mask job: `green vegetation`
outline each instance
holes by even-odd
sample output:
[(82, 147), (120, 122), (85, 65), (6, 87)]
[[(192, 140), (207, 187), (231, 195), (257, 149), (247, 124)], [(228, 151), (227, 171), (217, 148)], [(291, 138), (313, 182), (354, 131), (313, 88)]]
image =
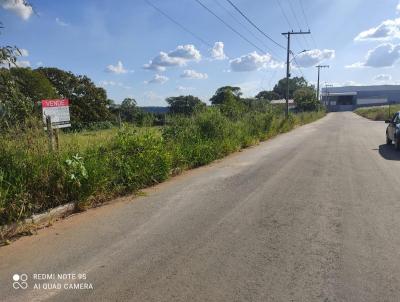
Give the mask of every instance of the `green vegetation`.
[[(148, 113), (141, 110), (133, 98), (126, 98), (120, 106), (108, 99), (105, 89), (96, 86), (87, 76), (78, 75), (55, 68), (41, 68), (35, 69), (14, 67), (19, 49), (7, 46), (0, 49), (0, 61), (12, 68), (0, 68), (0, 225), (20, 221), (32, 215), (69, 202), (75, 203), (78, 209), (83, 209), (124, 194), (133, 193), (148, 186), (161, 182), (180, 171), (204, 165), (231, 153), (322, 117), (325, 113), (315, 104), (314, 90), (303, 78), (291, 79), (291, 90), (296, 97), (300, 111), (310, 111), (295, 114), (291, 113), (288, 118), (284, 118), (282, 106), (271, 105), (269, 99), (280, 97), (283, 92), (283, 80), (279, 81), (273, 92), (260, 92), (256, 98), (243, 99), (240, 87), (227, 86), (219, 88), (210, 100), (212, 106), (208, 106), (195, 96), (181, 96), (167, 98), (169, 113)], [(72, 129), (60, 131), (58, 151), (50, 152), (47, 139), (41, 119), (41, 99), (68, 98), (71, 104)]]
[(62, 134), (61, 139), (61, 148), (59, 152), (50, 153), (47, 148), (47, 140), (40, 123), (24, 131), (14, 130), (1, 135), (0, 154), (0, 224), (6, 224), (26, 218), (33, 214), (42, 212), (50, 208), (70, 202), (75, 202), (79, 208), (84, 208), (119, 195), (130, 193), (165, 180), (171, 175), (183, 170), (203, 165), (228, 154), (292, 129), (297, 126), (313, 121), (323, 116), (324, 112), (312, 112), (293, 115), (286, 119), (271, 108), (261, 111), (248, 110), (232, 120), (218, 108), (208, 108), (194, 116), (171, 116), (165, 128), (139, 128), (126, 124), (122, 128), (93, 132), (83, 132), (79, 134)]
[(9, 69), (5, 68), (0, 68), (0, 129), (6, 129), (12, 126), (16, 121), (21, 124), (25, 124), (34, 117), (41, 118), (41, 100), (55, 98), (68, 98), (71, 102), (70, 109), (71, 111), (72, 123), (75, 129), (80, 129), (84, 128), (86, 124), (100, 123), (115, 121), (115, 118), (107, 107), (112, 103), (107, 98), (106, 91), (100, 87), (96, 87), (92, 81), (86, 76), (77, 76), (71, 73), (55, 68), (40, 68), (33, 70), (29, 68), (20, 68), (14, 67)]
[(400, 105), (390, 105), (390, 111), (388, 106), (373, 107), (367, 108), (359, 108), (354, 111), (357, 114), (366, 118), (377, 121), (382, 121), (387, 120), (392, 118), (394, 113), (398, 111), (400, 111)]
[(321, 103), (317, 100), (316, 95), (314, 90), (308, 87), (304, 87), (304, 88), (297, 89), (294, 93), (293, 98), (296, 104), (297, 110), (301, 112), (304, 111), (316, 111), (320, 110), (321, 106)]
[(169, 105), (171, 114), (183, 114), (188, 116), (192, 115), (197, 112), (204, 110), (206, 106), (206, 104), (204, 103), (198, 98), (191, 95), (187, 95), (189, 96), (185, 96), (171, 97), (167, 98), (166, 101)]
[[(310, 88), (313, 90), (315, 90), (314, 86), (308, 84), (308, 82), (303, 78), (305, 77), (295, 77), (289, 79), (289, 99), (293, 99), (295, 91), (302, 88)], [(273, 92), (280, 96), (280, 99), (284, 99), (286, 96), (287, 85), (286, 78), (282, 78), (284, 79), (279, 80), (277, 84), (273, 87)]]
[(254, 97), (257, 99), (261, 100), (265, 100), (269, 101), (282, 99), (280, 95), (273, 91), (261, 91)]
[(220, 88), (219, 88), (211, 98), (210, 100), (211, 104), (215, 105), (219, 105), (223, 103), (227, 93), (232, 94), (235, 99), (240, 100), (242, 94), (241, 89), (240, 87), (225, 86)]

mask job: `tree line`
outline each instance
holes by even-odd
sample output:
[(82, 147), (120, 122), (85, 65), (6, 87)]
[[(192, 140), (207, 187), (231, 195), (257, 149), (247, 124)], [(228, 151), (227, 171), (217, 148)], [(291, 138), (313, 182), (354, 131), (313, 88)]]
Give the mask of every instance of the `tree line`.
[[(9, 127), (18, 123), (24, 124), (28, 120), (34, 118), (41, 119), (41, 99), (66, 98), (70, 100), (71, 122), (76, 129), (87, 128), (87, 125), (99, 123), (126, 122), (135, 123), (139, 125), (152, 125), (162, 118), (158, 115), (146, 112), (138, 106), (136, 100), (132, 98), (125, 98), (119, 106), (113, 100), (109, 99), (105, 89), (97, 86), (89, 77), (82, 75), (76, 75), (71, 72), (52, 67), (41, 67), (36, 69), (15, 67), (2, 67), (0, 71), (0, 128)], [(281, 79), (271, 91), (261, 91), (253, 98), (244, 98), (240, 87), (226, 86), (219, 88), (209, 100), (212, 106), (218, 106), (224, 114), (233, 118), (249, 108), (261, 108), (274, 100), (283, 99), (286, 94), (286, 79)], [(315, 96), (315, 88), (304, 79), (295, 77), (289, 81), (289, 97), (294, 99), (297, 106), (297, 111), (311, 111), (318, 110), (320, 105)], [(196, 96), (185, 95), (166, 98), (170, 114), (191, 115), (204, 109), (208, 105)]]

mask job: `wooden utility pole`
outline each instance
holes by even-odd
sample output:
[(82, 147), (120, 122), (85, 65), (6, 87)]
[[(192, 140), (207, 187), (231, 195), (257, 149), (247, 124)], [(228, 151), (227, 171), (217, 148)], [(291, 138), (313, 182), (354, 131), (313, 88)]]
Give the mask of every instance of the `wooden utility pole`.
[(291, 54), (290, 45), (290, 41), (291, 35), (310, 34), (311, 34), (310, 30), (306, 32), (303, 31), (295, 32), (293, 30), (285, 33), (282, 33), (282, 35), (287, 36), (287, 64), (286, 81), (287, 85), (286, 90), (286, 106), (285, 115), (287, 119), (289, 115), (289, 96), (290, 98), (289, 92), (289, 88), (290, 68), (290, 52)]
[(325, 86), (327, 99), (328, 101), (328, 112), (331, 112), (331, 105), (330, 94), (328, 89), (329, 87), (333, 87), (333, 85), (329, 84), (326, 83)]
[(120, 129), (122, 126), (121, 111), (119, 108), (118, 115), (118, 123)]
[(320, 94), (320, 69), (323, 68), (328, 68), (331, 66), (327, 65), (317, 65), (316, 68), (318, 69), (318, 73), (317, 88), (317, 99), (319, 102)]

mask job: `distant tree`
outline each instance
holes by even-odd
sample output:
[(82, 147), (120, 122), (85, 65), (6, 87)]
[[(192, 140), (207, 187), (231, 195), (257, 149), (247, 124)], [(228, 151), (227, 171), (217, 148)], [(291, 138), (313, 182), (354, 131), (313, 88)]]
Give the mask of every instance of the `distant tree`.
[(220, 95), (220, 102), (222, 102), (218, 105), (222, 113), (228, 117), (232, 119), (236, 119), (240, 117), (246, 110), (246, 106), (244, 102), (235, 95), (230, 89), (223, 91)]
[(277, 100), (281, 99), (280, 95), (273, 91), (260, 91), (255, 97), (256, 99), (263, 100), (269, 100), (267, 101)]
[(20, 50), (17, 47), (13, 46), (4, 46), (0, 47), (0, 63), (9, 67), (14, 66), (16, 66), (16, 62), (17, 58), (20, 54)]
[(225, 86), (223, 87), (218, 88), (214, 95), (211, 97), (210, 102), (214, 105), (222, 104), (224, 99), (226, 98), (226, 92), (229, 91), (231, 92), (233, 97), (237, 100), (240, 100), (242, 94), (241, 89), (240, 87)]
[[(5, 45), (7, 46), (0, 46), (0, 64), (6, 66), (10, 67), (12, 66), (16, 66), (17, 57), (21, 55), (21, 51), (15, 46)], [(4, 28), (2, 21), (1, 23), (0, 21), (0, 30)]]
[(269, 100), (252, 98), (241, 98), (241, 100), (240, 100), (245, 106), (248, 111), (254, 111), (265, 112), (271, 109), (270, 102)]
[(204, 103), (198, 98), (191, 95), (187, 95), (189, 96), (185, 96), (171, 97), (167, 98), (166, 101), (169, 105), (169, 112), (173, 114), (178, 114), (191, 115), (205, 108), (206, 104)]
[(312, 88), (308, 87), (304, 88), (297, 89), (294, 93), (294, 99), (296, 106), (297, 110), (302, 111), (316, 111), (320, 109), (321, 105), (319, 101), (317, 100), (315, 92)]
[(2, 68), (0, 71), (0, 128), (8, 128), (20, 124), (24, 124), (31, 116), (33, 112), (33, 104), (30, 98), (25, 96), (24, 94), (19, 91), (17, 84), (11, 75), (8, 69)]
[[(293, 98), (293, 95), (295, 91), (301, 88), (304, 88), (309, 87), (307, 81), (303, 78), (305, 77), (295, 77), (289, 79), (289, 98)], [(286, 97), (287, 84), (286, 79), (287, 78), (283, 78), (274, 86), (273, 91), (274, 92), (279, 95), (279, 98), (282, 99)]]
[[(7, 128), (17, 124), (22, 124), (31, 116), (33, 109), (31, 100), (22, 93), (21, 92), (16, 82), (9, 72), (9, 70), (3, 67), (4, 68), (0, 68), (0, 128)], [(17, 57), (21, 55), (20, 50), (15, 46), (5, 45), (7, 46), (0, 46), (0, 66), (8, 66), (6, 67), (16, 66)], [(3, 25), (0, 21), (0, 29), (3, 29)]]
[(92, 122), (96, 122), (110, 120), (112, 116), (108, 107), (110, 105), (110, 101), (107, 97), (106, 91), (100, 87), (96, 87), (94, 83), (86, 76), (77, 76), (69, 72), (54, 68), (38, 68), (36, 70), (45, 76), (52, 84), (55, 88), (57, 93), (60, 97), (67, 98), (71, 101), (71, 118), (73, 122), (83, 123)]
[(10, 71), (12, 76), (17, 84), (18, 88), (23, 94), (31, 99), (35, 103), (39, 102), (44, 99), (48, 99), (57, 98), (58, 96), (55, 89), (52, 85), (50, 81), (41, 73), (37, 71), (33, 70), (29, 68), (11, 68)]
[(121, 104), (120, 108), (120, 113), (122, 121), (130, 122), (131, 123), (135, 122), (137, 116), (139, 112), (139, 110), (137, 106), (136, 100), (132, 98), (125, 98)]
[(136, 123), (138, 126), (149, 127), (154, 125), (156, 120), (156, 118), (155, 114), (147, 112), (143, 111), (145, 110), (140, 109), (136, 117)]

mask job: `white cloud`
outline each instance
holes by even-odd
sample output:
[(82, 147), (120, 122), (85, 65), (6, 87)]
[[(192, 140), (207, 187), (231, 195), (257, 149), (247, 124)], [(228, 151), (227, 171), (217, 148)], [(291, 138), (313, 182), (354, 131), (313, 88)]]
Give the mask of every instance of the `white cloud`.
[(58, 17), (56, 17), (56, 20), (55, 18), (57, 24), (64, 27), (69, 26), (69, 24), (65, 22)]
[(345, 68), (352, 69), (365, 67), (363, 62), (358, 62), (348, 65), (346, 65)]
[(116, 66), (112, 65), (111, 64), (106, 67), (106, 72), (114, 73), (117, 74), (121, 74), (129, 72), (123, 67), (123, 65), (122, 61), (118, 61)]
[(165, 52), (160, 52), (157, 56), (150, 60), (148, 64), (143, 65), (143, 69), (153, 70), (161, 72), (161, 71), (165, 71), (166, 67), (182, 66), (186, 65), (187, 62), (192, 61), (198, 61), (201, 59), (201, 55), (199, 51), (191, 44), (186, 45), (180, 45), (174, 50), (167, 53)]
[(36, 66), (43, 66), (43, 62), (42, 61), (38, 61), (36, 64)]
[(396, 9), (399, 14), (400, 11), (400, 1), (396, 8)]
[(181, 66), (186, 64), (184, 63), (188, 60), (187, 59), (180, 57), (173, 57), (169, 55), (170, 54), (163, 52), (159, 52), (161, 53), (152, 60), (152, 65), (154, 65), (158, 67), (162, 67)]
[(151, 60), (149, 64), (145, 64), (143, 65), (143, 69), (151, 70), (159, 72), (162, 72), (166, 70), (166, 68), (165, 67), (152, 64), (152, 62)]
[(146, 105), (158, 105), (165, 106), (166, 102), (165, 104), (164, 97), (162, 96), (157, 94), (156, 92), (152, 91), (147, 91), (143, 93), (143, 98), (145, 99), (146, 103)]
[(277, 62), (273, 61), (270, 54), (260, 55), (255, 51), (253, 52), (234, 59), (230, 61), (230, 67), (232, 71), (237, 72), (253, 71), (269, 67), (274, 68), (283, 66)]
[(224, 52), (224, 43), (222, 42), (215, 42), (213, 47), (211, 50), (211, 58), (217, 60), (222, 60), (227, 59), (227, 57)]
[(109, 85), (113, 86), (115, 83), (116, 82), (110, 81), (100, 81), (99, 84), (101, 86), (109, 86)]
[(120, 82), (110, 81), (103, 80), (105, 81), (99, 81), (99, 86), (105, 87), (110, 86), (117, 87), (121, 87), (125, 89), (129, 89), (133, 88), (131, 86), (127, 86)]
[(169, 78), (165, 76), (157, 74), (154, 75), (156, 76), (152, 77), (154, 78), (148, 81), (145, 81), (146, 84), (163, 84), (169, 80)]
[(16, 61), (16, 63), (17, 67), (26, 68), (26, 67), (30, 67), (31, 65), (29, 61), (27, 60), (23, 60), (19, 61)]
[[(363, 83), (357, 82), (350, 80), (342, 82), (330, 82), (328, 83), (334, 87), (352, 86), (359, 86), (372, 85), (372, 83), (368, 83), (364, 82)], [(321, 88), (325, 89), (327, 83), (323, 83), (321, 87)]]
[(181, 45), (177, 47), (173, 52), (172, 50), (169, 54), (168, 53), (169, 57), (180, 58), (188, 60), (199, 60), (201, 59), (201, 55), (199, 51), (196, 49), (194, 45), (189, 44), (187, 45)]
[(387, 40), (395, 38), (400, 38), (400, 18), (395, 18), (397, 19), (383, 21), (381, 24), (376, 27), (374, 27), (362, 32), (356, 36), (354, 40), (356, 41), (373, 40)]
[(348, 81), (347, 81), (341, 84), (341, 86), (361, 86), (364, 84), (350, 80)]
[(346, 66), (346, 68), (351, 68), (370, 67), (377, 68), (386, 67), (390, 67), (394, 65), (400, 58), (400, 44), (394, 45), (396, 44), (386, 43), (378, 46), (373, 49), (369, 50), (365, 58), (365, 62), (357, 62), (353, 64)]
[(27, 49), (21, 49), (23, 48), (19, 49), (20, 53), (20, 54), (22, 57), (26, 57), (29, 56), (29, 53)]
[(309, 51), (301, 53), (296, 56), (296, 61), (300, 67), (305, 67), (305, 68), (314, 66), (321, 62), (321, 61), (329, 59), (333, 59), (335, 56), (335, 50), (324, 49), (322, 50), (318, 49), (314, 49)]
[(182, 92), (193, 90), (195, 89), (192, 87), (179, 86), (175, 88), (177, 89), (175, 90)]
[(181, 75), (182, 78), (193, 79), (207, 79), (208, 77), (209, 76), (205, 73), (201, 73), (197, 72), (194, 70), (184, 70), (182, 74)]
[(33, 9), (31, 5), (24, 0), (0, 0), (0, 3), (4, 9), (9, 10), (13, 12), (18, 15), (18, 16), (24, 20), (28, 20), (33, 13)]
[(261, 89), (261, 80), (257, 80), (259, 81), (252, 81), (237, 83), (232, 86), (239, 87), (240, 87), (244, 97), (252, 97), (258, 93)]
[(388, 74), (381, 74), (377, 75), (374, 79), (376, 81), (383, 82), (387, 82), (392, 80), (392, 76)]

